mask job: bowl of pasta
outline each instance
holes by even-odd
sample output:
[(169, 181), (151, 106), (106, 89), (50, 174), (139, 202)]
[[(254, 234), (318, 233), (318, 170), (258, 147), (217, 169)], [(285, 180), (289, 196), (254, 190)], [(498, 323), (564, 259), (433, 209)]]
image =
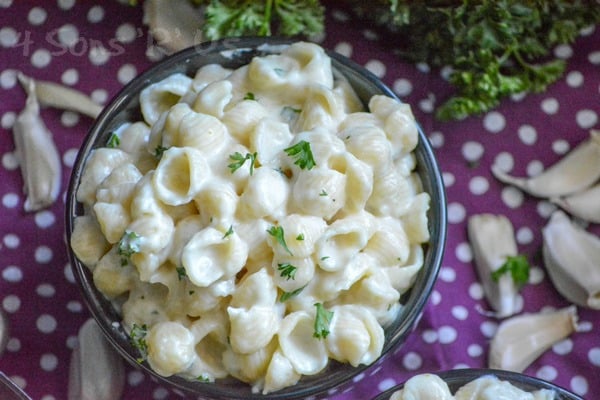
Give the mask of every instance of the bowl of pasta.
[(128, 360), (176, 390), (203, 398), (259, 398), (288, 399), (315, 396), (348, 382), (405, 340), (417, 323), (434, 284), (442, 260), (446, 231), (445, 197), (440, 173), (431, 147), (407, 106), (373, 75), (351, 61), (316, 44), (272, 38), (236, 38), (201, 44), (170, 56), (131, 81), (101, 113), (86, 138), (74, 164), (67, 201), (66, 232), (73, 271), (88, 307), (111, 343)]
[(466, 399), (510, 399), (583, 400), (582, 398), (553, 383), (542, 379), (511, 371), (492, 369), (467, 369), (457, 369), (433, 373), (424, 373), (413, 376), (405, 382), (389, 389), (377, 396), (374, 400), (403, 400), (407, 399), (414, 400), (433, 398), (443, 400)]

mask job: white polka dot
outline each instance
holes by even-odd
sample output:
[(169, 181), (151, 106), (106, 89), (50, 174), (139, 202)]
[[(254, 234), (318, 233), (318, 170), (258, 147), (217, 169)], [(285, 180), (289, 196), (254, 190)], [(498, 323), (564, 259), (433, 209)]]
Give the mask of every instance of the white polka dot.
[(401, 78), (394, 81), (392, 87), (394, 91), (397, 95), (401, 97), (403, 96), (407, 96), (411, 93), (412, 93), (413, 88), (412, 83), (407, 79)]
[(442, 299), (441, 293), (439, 291), (435, 290), (433, 290), (430, 297), (430, 300), (433, 305), (439, 305)]
[(71, 167), (74, 165), (76, 158), (78, 154), (78, 149), (69, 149), (64, 153), (63, 158), (63, 162), (67, 167)]
[(370, 29), (364, 29), (362, 33), (365, 39), (373, 41), (373, 40), (377, 40), (379, 38), (378, 34), (374, 31)]
[(16, 352), (20, 351), (21, 347), (21, 343), (19, 339), (15, 337), (13, 337), (8, 340), (6, 348), (9, 352)]
[(115, 34), (115, 38), (122, 43), (130, 43), (136, 39), (137, 33), (135, 27), (130, 23), (124, 23), (118, 27)]
[(89, 9), (87, 16), (88, 21), (92, 23), (96, 23), (100, 22), (104, 18), (105, 12), (102, 6), (98, 5), (95, 5)]
[(44, 211), (37, 212), (35, 215), (35, 219), (36, 225), (40, 228), (44, 229), (50, 227), (55, 223), (56, 219), (55, 215), (50, 211), (46, 210), (42, 210)]
[(532, 242), (534, 238), (534, 235), (531, 229), (527, 227), (522, 227), (518, 229), (517, 230), (515, 237), (516, 235), (516, 241), (520, 244), (528, 244)]
[(3, 299), (2, 306), (4, 310), (8, 313), (14, 313), (18, 311), (19, 310), (21, 305), (21, 301), (19, 297), (15, 295), (8, 295)]
[(503, 203), (511, 209), (515, 209), (521, 206), (524, 200), (524, 196), (523, 192), (513, 187), (508, 186), (503, 188), (501, 192), (501, 196)]
[(69, 68), (62, 73), (61, 79), (64, 84), (71, 86), (76, 84), (79, 80), (79, 73), (76, 69), (72, 68)]
[(459, 203), (453, 202), (448, 204), (447, 209), (448, 223), (454, 223), (458, 224), (463, 222), (466, 216), (466, 211), (463, 205)]
[(577, 328), (577, 332), (591, 332), (594, 328), (594, 324), (589, 321), (582, 321), (578, 323)]
[(514, 160), (513, 155), (507, 152), (501, 152), (496, 156), (494, 161), (494, 165), (501, 169), (501, 170), (506, 172), (511, 171), (514, 167)]
[(595, 111), (588, 109), (579, 110), (576, 114), (576, 121), (579, 127), (583, 129), (588, 129), (594, 127), (598, 122), (598, 115)]
[(421, 367), (422, 365), (422, 359), (420, 355), (418, 353), (414, 352), (408, 352), (403, 358), (402, 362), (404, 367), (409, 370), (415, 370)]
[(420, 72), (425, 73), (429, 73), (431, 69), (429, 65), (428, 64), (423, 62), (420, 62), (416, 64), (416, 67)]
[(485, 321), (481, 323), (480, 328), (481, 333), (487, 338), (492, 338), (495, 334), (497, 330), (498, 326), (498, 323), (491, 321)]
[(379, 78), (383, 78), (385, 76), (386, 72), (386, 67), (384, 63), (379, 60), (373, 59), (371, 60), (370, 60), (365, 64), (365, 68)]
[(600, 51), (594, 51), (588, 54), (588, 58), (589, 62), (593, 64), (598, 65), (600, 64)]
[[(9, 130), (10, 128), (11, 130), (14, 125), (15, 120), (16, 122), (16, 113), (10, 111), (5, 113), (0, 121), (2, 128)], [(13, 154), (8, 152), (9, 156)], [(15, 156), (13, 158), (16, 160)], [(18, 163), (17, 161), (17, 165), (18, 167)]]
[(455, 254), (458, 260), (467, 263), (465, 262), (470, 262), (472, 259), (472, 254), (470, 245), (467, 243), (463, 242), (458, 244), (455, 250)]
[(564, 44), (560, 44), (562, 45), (558, 45), (554, 50), (554, 53), (557, 58), (567, 59), (571, 57), (572, 57), (573, 51), (572, 47), (570, 45)]
[(352, 56), (353, 48), (352, 44), (348, 42), (340, 42), (334, 47), (334, 51), (344, 56), (349, 58)]
[(454, 269), (450, 267), (441, 267), (439, 273), (439, 277), (442, 281), (447, 282), (454, 282), (456, 279), (456, 273)]
[(38, 7), (34, 7), (29, 11), (28, 16), (28, 20), (31, 25), (35, 25), (35, 26), (43, 24), (46, 21), (47, 17), (47, 13), (44, 8)]
[(8, 48), (15, 46), (18, 42), (19, 37), (15, 29), (11, 27), (4, 27), (0, 29), (0, 46)]
[(422, 111), (426, 113), (431, 113), (434, 111), (435, 105), (435, 100), (434, 96), (430, 94), (428, 97), (423, 99), (419, 101), (418, 105), (421, 110)]
[(2, 158), (2, 165), (5, 169), (10, 170), (16, 170), (19, 166), (19, 161), (15, 153), (5, 153)]
[(8, 282), (14, 283), (19, 282), (23, 279), (23, 274), (22, 269), (18, 267), (13, 265), (11, 265), (7, 267), (2, 271), (2, 278)]
[(72, 111), (63, 111), (61, 115), (61, 124), (66, 127), (71, 127), (76, 126), (79, 121), (81, 116), (77, 113)]
[(48, 314), (42, 314), (37, 318), (36, 322), (36, 326), (38, 330), (42, 333), (48, 334), (54, 332), (57, 326), (57, 322), (55, 318)]
[(561, 155), (565, 154), (570, 150), (570, 146), (569, 142), (563, 139), (555, 140), (552, 144), (552, 148), (555, 153)]
[(444, 144), (445, 139), (444, 134), (438, 131), (434, 131), (436, 132), (432, 132), (429, 136), (429, 140), (432, 146), (437, 149), (441, 148)]
[(505, 117), (500, 113), (496, 111), (488, 112), (484, 117), (483, 122), (484, 128), (488, 131), (492, 133), (497, 133), (501, 131), (505, 128), (506, 122)]
[(541, 201), (537, 204), (536, 209), (539, 215), (544, 218), (549, 218), (552, 213), (557, 209), (557, 206), (552, 203), (548, 201), (542, 200), (544, 201)]
[(67, 310), (71, 311), (69, 312), (77, 313), (81, 312), (83, 309), (83, 308), (82, 304), (78, 301), (71, 301), (67, 303)]
[(72, 269), (70, 264), (66, 264), (64, 268), (64, 275), (66, 280), (71, 283), (75, 283), (75, 280)]
[(527, 176), (534, 177), (540, 174), (544, 171), (544, 165), (541, 161), (537, 160), (531, 160), (526, 167)]
[(59, 8), (64, 9), (62, 10), (67, 10), (71, 9), (74, 5), (75, 4), (75, 0), (58, 0), (58, 4)]
[(457, 338), (458, 334), (455, 328), (450, 326), (443, 326), (438, 329), (439, 341), (440, 343), (445, 344), (449, 344), (455, 342), (456, 338)]
[(117, 77), (119, 82), (124, 85), (128, 83), (137, 75), (137, 70), (134, 65), (130, 64), (124, 64), (124, 65), (120, 67)]
[(129, 372), (127, 376), (127, 381), (130, 386), (137, 386), (143, 382), (144, 380), (144, 374), (140, 371), (135, 370), (130, 372)]
[(543, 112), (549, 115), (553, 115), (557, 113), (559, 109), (559, 103), (557, 99), (553, 98), (545, 98), (541, 103), (541, 108)]
[(378, 390), (381, 392), (385, 391), (395, 386), (396, 385), (396, 381), (394, 379), (390, 378), (387, 378), (383, 380), (377, 385)]
[(463, 321), (467, 319), (469, 314), (468, 310), (463, 306), (457, 305), (459, 306), (454, 306), (451, 311), (452, 315), (458, 320), (459, 320)]
[(530, 270), (529, 279), (529, 283), (533, 285), (538, 284), (539, 284), (544, 280), (545, 274), (542, 268), (536, 267), (531, 267)]
[(43, 68), (47, 66), (51, 61), (51, 55), (49, 51), (45, 49), (39, 49), (35, 51), (34, 51), (31, 57), (31, 64), (35, 67), (39, 68)]
[(477, 344), (470, 344), (467, 349), (467, 353), (470, 357), (474, 358), (479, 357), (483, 354), (483, 349), (481, 345)]
[(17, 194), (13, 193), (8, 193), (3, 196), (2, 200), (2, 204), (7, 208), (15, 208), (19, 203), (19, 197)]
[(581, 36), (588, 36), (592, 35), (595, 31), (595, 25), (590, 25), (590, 26), (582, 28), (579, 32)]
[(581, 396), (588, 394), (589, 386), (586, 378), (582, 376), (575, 376), (571, 379), (570, 384), (573, 392)]
[(582, 73), (578, 71), (572, 71), (567, 74), (566, 78), (566, 82), (568, 86), (575, 88), (580, 87), (582, 86), (584, 81), (584, 77)]
[(56, 370), (56, 369), (58, 365), (58, 359), (56, 355), (47, 353), (42, 355), (40, 361), (40, 366), (44, 371), (48, 371), (48, 372)]
[(588, 358), (591, 363), (595, 366), (600, 367), (600, 347), (595, 347), (591, 349), (590, 349), (588, 353)]
[(164, 388), (161, 387), (157, 388), (153, 391), (152, 396), (153, 400), (161, 400), (165, 399), (169, 396), (169, 392)]
[(99, 104), (105, 104), (108, 99), (108, 94), (106, 90), (102, 89), (95, 89), (90, 95), (91, 99), (95, 102)]
[(58, 28), (57, 35), (58, 39), (60, 43), (67, 47), (72, 47), (80, 40), (79, 31), (74, 25), (70, 24), (66, 24)]
[(553, 344), (552, 349), (556, 354), (563, 355), (567, 355), (572, 352), (573, 348), (573, 341), (568, 338)]
[(447, 66), (443, 66), (440, 71), (440, 76), (445, 80), (449, 80), (450, 77), (454, 71), (454, 70), (451, 66), (445, 65)]
[(489, 187), (489, 183), (487, 179), (485, 177), (479, 176), (474, 176), (469, 182), (469, 189), (472, 194), (476, 195), (480, 195), (484, 194), (488, 191)]
[(474, 282), (469, 286), (468, 291), (470, 297), (474, 300), (482, 300), (484, 296), (484, 293), (482, 285), (478, 282)]
[(444, 184), (445, 187), (450, 187), (454, 185), (455, 181), (455, 176), (451, 173), (447, 172), (443, 172), (442, 175), (442, 177)]
[(422, 335), (422, 338), (425, 343), (431, 344), (436, 342), (438, 338), (438, 336), (437, 331), (429, 329), (430, 330), (425, 330)]
[(40, 400), (56, 400), (56, 399), (53, 395), (47, 394), (48, 395), (44, 395)]
[(54, 296), (56, 292), (56, 289), (50, 284), (46, 283), (42, 283), (36, 288), (36, 292), (39, 296), (48, 298)]
[(4, 236), (3, 241), (4, 244), (7, 248), (14, 249), (18, 248), (20, 244), (20, 238), (15, 234), (9, 233)]
[(67, 348), (71, 349), (71, 350), (75, 349), (78, 344), (79, 341), (77, 336), (73, 335), (69, 335), (71, 336), (67, 337), (66, 344)]
[(552, 366), (546, 365), (540, 368), (536, 373), (536, 377), (548, 381), (552, 381), (556, 379), (558, 375), (557, 369)]
[(473, 162), (477, 161), (481, 158), (484, 153), (484, 148), (482, 144), (478, 142), (472, 141), (468, 141), (463, 144), (462, 149), (462, 154), (465, 160), (469, 162)]
[(47, 246), (43, 245), (36, 248), (35, 253), (35, 261), (41, 264), (45, 264), (49, 263), (52, 259), (53, 258), (53, 254), (52, 249)]
[(13, 88), (16, 84), (17, 80), (17, 71), (13, 69), (6, 69), (0, 73), (0, 87), (4, 89), (9, 89)]
[(109, 60), (110, 56), (110, 52), (102, 45), (98, 45), (91, 48), (89, 54), (89, 58), (91, 63), (97, 66), (105, 64)]
[(12, 4), (12, 0), (0, 0), (0, 7), (5, 8), (7, 8), (11, 6)]
[(527, 124), (519, 127), (518, 131), (518, 135), (521, 141), (525, 144), (530, 145), (534, 144), (537, 140), (537, 132), (535, 128), (532, 126)]
[(522, 92), (518, 93), (515, 93), (510, 95), (511, 100), (516, 101), (514, 102), (519, 102), (525, 98), (527, 94), (526, 92)]

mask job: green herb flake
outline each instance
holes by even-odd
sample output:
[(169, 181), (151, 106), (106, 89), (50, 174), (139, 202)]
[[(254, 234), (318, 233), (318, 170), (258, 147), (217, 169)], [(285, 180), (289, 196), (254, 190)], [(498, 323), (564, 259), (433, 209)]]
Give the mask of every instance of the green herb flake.
[(309, 142), (302, 140), (294, 145), (284, 149), (287, 155), (295, 159), (294, 164), (299, 166), (302, 169), (307, 169), (309, 170), (316, 166), (311, 149)]
[(316, 308), (316, 314), (314, 324), (314, 330), (313, 337), (320, 339), (325, 339), (330, 332), (329, 330), (329, 326), (333, 317), (334, 313), (325, 309), (322, 303), (315, 303), (314, 305)]
[(116, 133), (112, 133), (108, 141), (107, 146), (107, 147), (111, 148), (115, 148), (119, 147), (120, 143), (120, 139), (118, 135)]
[(243, 100), (249, 100), (256, 101), (255, 93), (249, 92), (244, 96)]
[(323, 197), (328, 196), (328, 194), (325, 190), (324, 188), (319, 194), (319, 196)]
[(139, 352), (141, 356), (137, 360), (138, 363), (142, 363), (147, 356), (148, 352), (148, 346), (146, 340), (148, 329), (146, 324), (141, 325), (141, 326), (134, 323), (130, 333), (130, 342), (132, 346), (136, 348)]
[(234, 225), (230, 225), (230, 226), (226, 232), (224, 234), (222, 238), (223, 239), (225, 239), (234, 233), (233, 226)]
[(295, 279), (295, 275), (297, 270), (297, 267), (293, 266), (292, 264), (286, 263), (279, 263), (277, 268), (280, 272), (280, 276), (286, 278), (286, 280), (293, 279)]
[(305, 237), (303, 233), (301, 233), (296, 236), (296, 240), (301, 241), (302, 241), (306, 238)]
[(530, 265), (526, 257), (522, 255), (516, 256), (509, 256), (504, 264), (494, 271), (492, 272), (491, 277), (497, 283), (501, 276), (509, 272), (514, 282), (517, 286), (522, 286), (526, 284), (529, 280), (530, 269)]
[(228, 156), (230, 160), (234, 161), (227, 166), (231, 171), (233, 173), (243, 166), (247, 160), (250, 160), (250, 175), (253, 175), (257, 154), (255, 151), (253, 154), (247, 153), (244, 157), (240, 152), (236, 152)]
[(132, 231), (126, 231), (121, 238), (118, 244), (117, 252), (121, 257), (121, 266), (125, 266), (128, 265), (130, 257), (135, 254), (140, 252), (140, 247), (141, 237), (136, 233)]
[(293, 256), (293, 254), (288, 247), (285, 240), (283, 227), (278, 226), (273, 226), (267, 230), (267, 234), (268, 233), (276, 239), (276, 240), (284, 249), (289, 255)]
[(303, 286), (290, 292), (283, 292), (279, 298), (279, 302), (283, 303), (292, 298), (296, 296), (303, 291), (306, 286), (307, 285)]
[(155, 149), (154, 150), (154, 154), (155, 158), (159, 158), (160, 159), (165, 151), (168, 150), (168, 147), (165, 147), (161, 145), (157, 145)]
[(182, 266), (178, 267), (176, 267), (176, 270), (178, 277), (179, 282), (187, 277), (187, 273), (185, 268)]

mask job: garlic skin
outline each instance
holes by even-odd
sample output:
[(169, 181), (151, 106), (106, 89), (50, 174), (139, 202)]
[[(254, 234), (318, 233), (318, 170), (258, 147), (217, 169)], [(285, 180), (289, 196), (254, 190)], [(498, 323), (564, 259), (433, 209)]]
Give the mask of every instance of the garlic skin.
[(564, 212), (557, 210), (552, 214), (548, 223), (542, 230), (543, 236), (543, 257), (547, 272), (557, 291), (569, 301), (580, 306), (600, 310), (600, 239), (572, 222)]
[(26, 87), (27, 98), (25, 107), (18, 116), (13, 127), (13, 135), (16, 148), (15, 152), (20, 164), (21, 171), (24, 182), (24, 191), (27, 196), (24, 206), (25, 211), (30, 212), (39, 210), (49, 206), (57, 199), (60, 190), (62, 173), (61, 162), (59, 154), (50, 132), (41, 118), (39, 112), (39, 105), (36, 95), (35, 81), (29, 80)]
[(529, 365), (554, 344), (564, 339), (577, 330), (577, 311), (575, 305), (555, 311), (525, 314), (521, 314), (503, 321), (491, 341), (488, 360), (489, 368), (520, 372), (524, 371)]
[(550, 201), (557, 205), (574, 217), (581, 219), (588, 222), (596, 223), (600, 223), (600, 183), (586, 189), (570, 195), (550, 199)]
[(501, 170), (497, 165), (493, 165), (491, 169), (493, 175), (501, 182), (512, 185), (533, 196), (544, 198), (554, 198), (568, 195), (587, 188), (600, 179), (600, 134), (600, 130), (591, 130), (589, 138), (581, 143), (560, 160), (535, 177), (528, 178), (514, 177)]
[(503, 265), (509, 257), (517, 255), (517, 246), (514, 235), (514, 230), (512, 224), (505, 216), (489, 214), (478, 214), (470, 217), (468, 221), (467, 231), (473, 254), (475, 265), (488, 302), (495, 312), (495, 317), (504, 318), (520, 312), (523, 306), (523, 302), (516, 285), (510, 274), (502, 274), (496, 282), (492, 278), (492, 273)]
[(19, 72), (18, 79), (26, 91), (32, 81), (35, 88), (35, 93), (39, 103), (43, 106), (47, 106), (74, 111), (88, 116), (95, 119), (102, 111), (103, 107), (81, 92), (71, 88), (52, 82), (36, 80)]
[(123, 362), (119, 355), (104, 337), (99, 325), (92, 319), (88, 319), (79, 330), (78, 337), (78, 343), (73, 351), (70, 363), (68, 387), (68, 400), (116, 400), (121, 398), (125, 382), (125, 371)]

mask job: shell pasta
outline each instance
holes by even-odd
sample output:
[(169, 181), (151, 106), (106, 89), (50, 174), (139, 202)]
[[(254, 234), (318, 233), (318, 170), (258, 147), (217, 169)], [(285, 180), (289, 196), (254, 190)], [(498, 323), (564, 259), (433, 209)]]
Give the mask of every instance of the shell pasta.
[(86, 162), (76, 197), (86, 212), (75, 220), (71, 243), (74, 253), (93, 275), (95, 285), (121, 312), (124, 326), (144, 361), (161, 376), (175, 375), (206, 382), (231, 376), (250, 384), (255, 392), (269, 393), (296, 384), (303, 376), (319, 374), (332, 360), (353, 365), (369, 365), (380, 357), (385, 341), (384, 329), (400, 315), (402, 294), (409, 290), (423, 265), (423, 244), (429, 240), (428, 222), (429, 194), (422, 190), (413, 153), (418, 143), (418, 129), (408, 104), (377, 94), (364, 107), (346, 80), (333, 70), (331, 60), (320, 46), (305, 41), (282, 47), (277, 53), (258, 56), (235, 70), (216, 65), (202, 66), (192, 78), (178, 73), (146, 87), (140, 95), (141, 119), (118, 127), (105, 147), (94, 149)]

